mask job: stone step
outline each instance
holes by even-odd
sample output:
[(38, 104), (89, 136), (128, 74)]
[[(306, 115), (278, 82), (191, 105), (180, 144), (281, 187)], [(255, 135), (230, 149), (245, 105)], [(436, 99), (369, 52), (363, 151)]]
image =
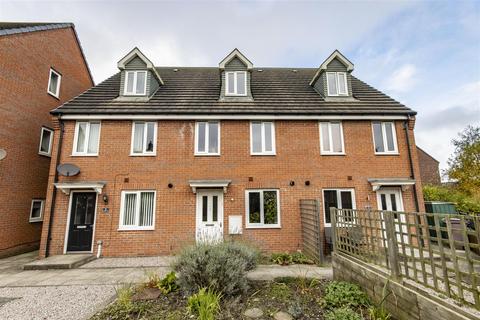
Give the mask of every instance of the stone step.
[(63, 255), (59, 255), (51, 256), (47, 258), (33, 261), (22, 266), (24, 270), (36, 270), (59, 269), (71, 269), (76, 268), (89, 262), (97, 258), (92, 254), (67, 254)]

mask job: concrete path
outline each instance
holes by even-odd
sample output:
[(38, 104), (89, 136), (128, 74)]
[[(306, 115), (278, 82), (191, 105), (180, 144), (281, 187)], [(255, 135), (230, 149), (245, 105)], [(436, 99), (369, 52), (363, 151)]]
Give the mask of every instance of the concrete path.
[[(154, 272), (162, 277), (170, 271), (170, 265), (174, 258), (170, 257), (107, 258), (98, 259), (88, 263), (77, 269), (51, 270), (22, 270), (23, 265), (36, 259), (38, 251), (0, 260), (0, 319), (87, 319), (96, 311), (104, 307), (114, 299), (115, 289), (123, 285), (143, 282), (148, 272)], [(276, 265), (261, 265), (256, 270), (249, 272), (248, 277), (253, 280), (272, 280), (284, 276), (332, 279), (332, 269), (306, 265), (295, 265), (283, 267)]]

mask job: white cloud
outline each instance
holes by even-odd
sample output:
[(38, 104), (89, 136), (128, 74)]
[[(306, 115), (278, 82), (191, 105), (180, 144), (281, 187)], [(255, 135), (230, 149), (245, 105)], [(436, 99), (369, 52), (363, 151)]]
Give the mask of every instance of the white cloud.
[(417, 81), (416, 77), (417, 73), (417, 68), (412, 64), (405, 64), (399, 68), (394, 71), (386, 83), (386, 89), (395, 92), (406, 92), (410, 90), (414, 86)]

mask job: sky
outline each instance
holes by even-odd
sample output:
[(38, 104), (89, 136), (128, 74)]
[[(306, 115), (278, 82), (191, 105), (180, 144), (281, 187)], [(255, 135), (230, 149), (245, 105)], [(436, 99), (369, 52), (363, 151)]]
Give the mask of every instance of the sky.
[(216, 66), (234, 48), (239, 48), (253, 63), (255, 67), (318, 67), (336, 48), (355, 64), (354, 75), (418, 112), (415, 132), (416, 144), (439, 160), (441, 169), (446, 169), (447, 160), (453, 151), (451, 140), (468, 125), (480, 125), (480, 1), (274, 1), (96, 1), (0, 1), (0, 21), (29, 21), (70, 22), (74, 23), (96, 84), (118, 71), (115, 63), (137, 45), (157, 66)]

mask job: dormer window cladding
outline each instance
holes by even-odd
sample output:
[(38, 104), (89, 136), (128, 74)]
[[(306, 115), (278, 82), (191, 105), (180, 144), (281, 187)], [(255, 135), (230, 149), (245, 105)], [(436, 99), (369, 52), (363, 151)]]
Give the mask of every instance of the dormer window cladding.
[(125, 80), (126, 82), (124, 95), (146, 95), (146, 87), (147, 71), (126, 71), (126, 75)]
[(344, 72), (327, 72), (327, 83), (328, 95), (331, 96), (344, 96), (348, 95), (347, 86), (347, 80), (346, 73)]
[(226, 90), (225, 94), (229, 96), (246, 96), (247, 94), (247, 76), (246, 71), (236, 71), (234, 72), (226, 72)]

